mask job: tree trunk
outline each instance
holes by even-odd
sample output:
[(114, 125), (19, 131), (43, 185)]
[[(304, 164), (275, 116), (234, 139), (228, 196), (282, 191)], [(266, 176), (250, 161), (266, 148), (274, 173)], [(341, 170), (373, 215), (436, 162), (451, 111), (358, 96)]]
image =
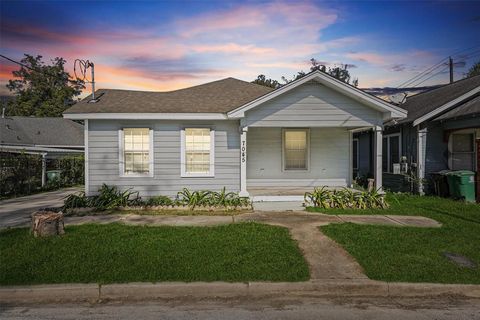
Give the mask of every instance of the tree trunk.
[(64, 228), (63, 213), (60, 212), (58, 213), (50, 211), (38, 211), (31, 214), (32, 222), (31, 229), (34, 236), (37, 237), (49, 236), (56, 235), (60, 235), (64, 234)]

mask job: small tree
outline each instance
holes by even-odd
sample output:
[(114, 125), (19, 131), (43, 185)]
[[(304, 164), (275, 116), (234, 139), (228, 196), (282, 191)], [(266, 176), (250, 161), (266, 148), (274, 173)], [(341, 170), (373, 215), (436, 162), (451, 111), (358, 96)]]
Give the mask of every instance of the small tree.
[[(345, 64), (340, 64), (333, 67), (329, 67), (327, 68), (326, 64), (319, 62), (314, 58), (310, 59), (311, 64), (310, 72), (316, 71), (320, 71), (328, 74), (339, 80), (348, 84), (352, 81), (352, 85), (356, 87), (358, 86), (358, 79), (356, 78), (352, 80), (349, 70), (348, 69), (353, 65)], [(292, 80), (288, 80), (286, 77), (282, 77), (282, 80), (287, 83), (298, 79), (304, 77), (307, 73), (301, 71), (296, 74)]]
[(478, 75), (480, 75), (480, 61), (478, 61), (470, 68), (466, 75), (466, 78), (472, 77)]
[[(351, 84), (356, 87), (358, 86), (358, 78), (352, 79), (350, 73), (348, 69), (352, 67), (352, 65), (346, 64), (341, 64), (330, 67), (327, 68), (326, 64), (318, 62), (316, 59), (312, 58), (310, 61), (311, 65), (310, 72), (316, 71), (320, 71), (328, 74), (348, 84)], [(281, 87), (284, 84), (280, 84), (277, 80), (267, 79), (264, 75), (260, 75), (252, 82), (262, 85), (275, 88)], [(286, 84), (301, 78), (307, 75), (307, 72), (303, 71), (300, 71), (290, 79), (284, 76), (281, 77), (281, 80)]]
[(78, 96), (84, 87), (83, 82), (71, 79), (69, 74), (65, 71), (64, 66), (66, 62), (63, 58), (58, 57), (52, 60), (52, 65), (46, 65), (42, 60), (42, 56), (32, 56), (25, 53), (25, 57), (21, 61), (26, 67), (22, 66), (19, 70), (12, 72), (13, 76), (18, 79), (10, 80), (6, 87), (16, 96), (8, 104), (8, 115), (28, 116), (47, 117), (60, 117), (63, 111), (74, 103), (74, 97)]
[(257, 77), (258, 78), (251, 82), (253, 83), (269, 87), (273, 88), (277, 88), (281, 85), (280, 84), (277, 80), (275, 80), (269, 78), (267, 79), (265, 75), (262, 74), (257, 76)]

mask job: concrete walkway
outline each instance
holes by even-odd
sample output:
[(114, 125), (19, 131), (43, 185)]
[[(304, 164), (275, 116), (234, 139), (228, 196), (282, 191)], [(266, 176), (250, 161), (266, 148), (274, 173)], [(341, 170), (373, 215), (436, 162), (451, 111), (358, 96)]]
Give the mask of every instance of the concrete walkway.
[(63, 205), (63, 198), (72, 193), (77, 192), (82, 190), (82, 188), (72, 187), (49, 192), (45, 192), (27, 196), (0, 201), (0, 228), (5, 227), (10, 227), (26, 225), (30, 222), (30, 216), (33, 212), (43, 208), (54, 207), (58, 207)]

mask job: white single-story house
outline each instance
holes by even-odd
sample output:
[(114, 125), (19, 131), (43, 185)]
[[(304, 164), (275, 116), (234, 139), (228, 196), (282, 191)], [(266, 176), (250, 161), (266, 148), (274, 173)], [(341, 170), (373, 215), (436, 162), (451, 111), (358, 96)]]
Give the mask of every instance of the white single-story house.
[(297, 197), (316, 186), (348, 186), (352, 185), (353, 168), (352, 133), (369, 128), (375, 132), (376, 188), (382, 187), (382, 131), (384, 122), (407, 117), (407, 111), (321, 72), (316, 71), (277, 89), (229, 78), (171, 92), (148, 92), (117, 90), (97, 90), (95, 103), (88, 97), (64, 112), (65, 118), (85, 121), (86, 194), (94, 194), (103, 183), (124, 189), (131, 188), (139, 192), (142, 197), (161, 195), (174, 196), (183, 188), (198, 189), (238, 191), (243, 196), (274, 199), (280, 189), (283, 199)]

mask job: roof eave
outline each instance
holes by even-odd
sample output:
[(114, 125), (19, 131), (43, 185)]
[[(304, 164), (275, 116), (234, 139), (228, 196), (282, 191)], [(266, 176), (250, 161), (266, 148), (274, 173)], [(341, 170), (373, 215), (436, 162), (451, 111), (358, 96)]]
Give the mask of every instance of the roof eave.
[(414, 127), (421, 124), (426, 121), (431, 119), (445, 112), (450, 110), (454, 107), (466, 100), (470, 98), (476, 94), (480, 93), (480, 86), (477, 87), (462, 95), (440, 106), (418, 118), (413, 121), (413, 125)]
[(64, 113), (63, 116), (64, 118), (74, 120), (92, 120), (96, 119), (113, 120), (224, 120), (229, 119), (225, 113)]

